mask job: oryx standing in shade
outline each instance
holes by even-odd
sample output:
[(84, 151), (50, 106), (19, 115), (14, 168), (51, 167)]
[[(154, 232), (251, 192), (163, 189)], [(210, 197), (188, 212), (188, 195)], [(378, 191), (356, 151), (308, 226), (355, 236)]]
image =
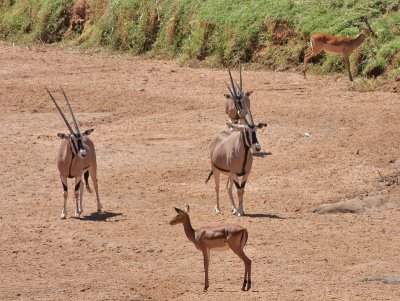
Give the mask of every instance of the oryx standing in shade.
[(81, 133), (68, 99), (63, 89), (61, 88), (63, 94), (73, 121), (75, 132), (72, 129), (60, 107), (53, 96), (46, 87), (47, 91), (65, 123), (70, 133), (68, 134), (58, 133), (58, 136), (62, 139), (56, 160), (64, 192), (64, 204), (61, 216), (62, 219), (66, 219), (67, 211), (66, 207), (68, 195), (68, 187), (67, 178), (75, 178), (74, 196), (76, 205), (75, 216), (78, 218), (83, 211), (82, 204), (83, 193), (82, 176), (84, 173), (85, 184), (89, 192), (91, 192), (88, 180), (90, 174), (96, 195), (97, 201), (97, 212), (101, 212), (101, 205), (98, 192), (97, 167), (95, 148), (93, 143), (88, 136), (93, 132), (93, 129), (86, 130), (85, 132)]
[[(233, 212), (241, 216), (245, 214), (243, 208), (243, 197), (245, 185), (251, 171), (253, 159), (252, 152), (259, 152), (261, 148), (256, 136), (256, 129), (267, 127), (267, 123), (260, 123), (255, 126), (250, 108), (249, 107), (246, 115), (239, 104), (241, 91), (237, 91), (230, 75), (232, 87), (227, 86), (231, 97), (235, 104), (239, 115), (245, 124), (227, 123), (231, 130), (219, 133), (212, 141), (210, 147), (211, 167), (212, 169), (206, 181), (207, 182), (214, 173), (216, 197), (217, 197), (215, 211), (220, 214), (219, 195), (219, 186), (220, 172), (228, 176), (227, 190), (233, 207)], [(238, 209), (234, 202), (232, 191), (233, 183), (236, 186), (239, 203)], [(241, 89), (241, 83), (239, 87)]]

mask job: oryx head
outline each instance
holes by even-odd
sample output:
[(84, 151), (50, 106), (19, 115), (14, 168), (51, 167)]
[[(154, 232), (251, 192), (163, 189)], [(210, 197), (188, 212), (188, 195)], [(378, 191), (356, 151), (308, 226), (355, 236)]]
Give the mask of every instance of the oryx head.
[(239, 131), (243, 131), (244, 138), (244, 142), (247, 147), (251, 148), (254, 153), (258, 153), (261, 149), (261, 145), (258, 141), (256, 134), (257, 129), (260, 129), (265, 127), (268, 125), (265, 123), (259, 123), (258, 125), (250, 124), (246, 124), (240, 125), (242, 124), (227, 123), (228, 126), (234, 130)]
[(235, 106), (238, 114), (240, 118), (245, 119), (252, 120), (252, 116), (250, 108), (250, 98), (249, 98), (253, 91), (249, 91), (243, 92), (242, 67), (240, 61), (239, 64), (239, 71), (240, 77), (239, 84), (234, 83), (230, 69), (228, 68), (229, 75), (230, 77), (231, 87), (226, 83), (230, 94), (224, 94), (226, 98), (231, 99)]
[(83, 136), (90, 135), (93, 131), (93, 129), (86, 130), (85, 132), (81, 134), (76, 120), (70, 104), (68, 99), (63, 89), (60, 87), (63, 94), (72, 118), (75, 129), (75, 133), (72, 129), (70, 125), (60, 107), (53, 96), (47, 88), (46, 89), (56, 107), (64, 121), (70, 133), (69, 134), (59, 133), (58, 132), (58, 136), (62, 139), (68, 140), (71, 144), (73, 153), (82, 157), (86, 157), (87, 154), (82, 141)]

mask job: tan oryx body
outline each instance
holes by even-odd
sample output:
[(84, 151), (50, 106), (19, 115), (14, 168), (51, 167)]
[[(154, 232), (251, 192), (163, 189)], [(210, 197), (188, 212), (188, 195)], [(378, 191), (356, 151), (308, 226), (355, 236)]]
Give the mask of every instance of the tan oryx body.
[[(232, 86), (227, 85), (231, 99), (235, 102), (238, 114), (245, 124), (227, 123), (231, 131), (224, 131), (218, 134), (212, 141), (210, 145), (211, 171), (206, 181), (207, 182), (214, 173), (216, 197), (216, 201), (215, 212), (221, 213), (219, 202), (219, 190), (220, 174), (222, 173), (228, 176), (227, 190), (231, 201), (233, 212), (241, 216), (245, 214), (243, 208), (243, 197), (245, 185), (251, 171), (253, 159), (252, 152), (259, 152), (261, 147), (257, 139), (256, 132), (258, 128), (266, 127), (265, 123), (254, 124), (252, 114), (250, 108), (245, 114), (239, 102), (242, 94), (241, 90), (242, 84), (242, 79), (240, 76), (240, 90), (237, 91), (233, 82), (231, 75), (229, 71)], [(239, 204), (239, 208), (235, 205), (232, 192), (233, 184), (236, 185)]]
[(58, 136), (62, 139), (56, 161), (64, 191), (64, 204), (61, 216), (61, 218), (65, 219), (67, 214), (68, 184), (67, 178), (74, 178), (75, 182), (74, 195), (76, 208), (74, 216), (79, 217), (83, 210), (82, 204), (83, 196), (82, 176), (84, 175), (85, 183), (89, 192), (90, 190), (88, 179), (89, 175), (91, 177), (96, 195), (97, 201), (97, 211), (101, 213), (101, 205), (98, 192), (97, 169), (96, 154), (94, 144), (88, 136), (93, 132), (93, 129), (89, 129), (82, 133), (80, 133), (76, 120), (66, 95), (62, 89), (61, 89), (72, 117), (73, 122), (76, 132), (73, 131), (63, 112), (48, 89), (47, 91), (71, 133), (68, 134), (59, 133)]
[[(237, 98), (236, 102), (233, 98), (231, 94), (223, 94), (226, 98), (225, 107), (225, 111), (228, 116), (228, 123), (243, 123), (243, 118), (238, 111), (241, 111), (243, 115), (247, 115), (251, 113), (250, 110), (250, 96), (253, 91), (249, 91), (243, 92), (242, 89), (242, 67), (239, 62), (239, 70), (240, 78), (239, 85), (235, 85), (238, 89)], [(235, 86), (229, 67), (228, 70), (232, 86)]]
[(187, 207), (187, 212), (177, 208), (175, 208), (177, 214), (170, 222), (171, 225), (175, 225), (179, 223), (183, 223), (184, 230), (187, 237), (195, 246), (198, 250), (202, 251), (204, 261), (205, 277), (204, 291), (206, 291), (209, 286), (208, 271), (210, 259), (210, 250), (223, 251), (230, 249), (242, 259), (245, 265), (245, 272), (242, 290), (249, 290), (251, 287), (251, 261), (244, 253), (243, 249), (247, 242), (248, 236), (247, 230), (239, 225), (234, 224), (212, 227), (204, 227), (194, 230), (191, 224), (189, 214), (188, 216), (189, 207)]

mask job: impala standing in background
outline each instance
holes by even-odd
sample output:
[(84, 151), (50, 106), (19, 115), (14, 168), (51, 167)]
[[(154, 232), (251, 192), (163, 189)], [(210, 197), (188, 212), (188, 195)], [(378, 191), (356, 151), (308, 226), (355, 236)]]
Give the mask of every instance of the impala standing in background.
[(323, 50), (329, 53), (341, 54), (343, 58), (346, 68), (348, 72), (349, 80), (353, 82), (353, 78), (350, 69), (350, 64), (349, 57), (355, 49), (357, 49), (365, 40), (369, 35), (376, 36), (368, 22), (366, 18), (361, 19), (366, 23), (368, 28), (362, 30), (358, 37), (354, 38), (346, 37), (339, 37), (328, 34), (316, 34), (311, 36), (310, 39), (311, 50), (305, 55), (304, 60), (304, 67), (303, 74), (306, 79), (306, 74), (307, 64), (310, 59), (318, 54)]

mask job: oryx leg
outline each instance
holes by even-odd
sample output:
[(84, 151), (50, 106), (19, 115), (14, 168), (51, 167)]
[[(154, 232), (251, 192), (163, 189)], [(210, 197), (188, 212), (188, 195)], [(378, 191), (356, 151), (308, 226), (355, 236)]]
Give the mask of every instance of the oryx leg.
[(202, 250), (204, 263), (205, 277), (204, 291), (208, 291), (207, 290), (209, 286), (209, 282), (208, 273), (209, 266), (210, 252), (208, 249), (204, 249)]
[(101, 213), (102, 209), (102, 206), (99, 197), (98, 187), (97, 170), (97, 166), (96, 164), (92, 164), (90, 167), (89, 172), (94, 188), (96, 194), (97, 206), (97, 212), (100, 213)]
[(232, 191), (233, 187), (233, 182), (231, 178), (229, 176), (228, 179), (226, 188), (231, 202), (232, 207), (231, 210), (233, 214), (237, 214), (237, 208), (235, 204)]
[(68, 190), (68, 184), (67, 177), (62, 175), (60, 175), (61, 183), (62, 181), (63, 191), (63, 196), (64, 200), (63, 209), (61, 215), (61, 219), (65, 219), (67, 214), (67, 208)]
[(74, 195), (76, 207), (75, 212), (75, 217), (79, 217), (83, 210), (82, 209), (82, 194), (80, 193), (81, 191), (82, 177), (81, 175), (75, 177), (75, 184)]
[(243, 207), (243, 198), (244, 190), (246, 183), (247, 180), (249, 176), (249, 173), (246, 173), (246, 174), (242, 176), (242, 179), (240, 183), (237, 175), (233, 173), (231, 173), (231, 177), (237, 189), (237, 194), (239, 202), (238, 212), (238, 216), (244, 216), (245, 214)]
[(213, 167), (213, 172), (215, 184), (216, 200), (215, 212), (218, 214), (222, 213), (221, 212), (219, 202), (219, 189), (220, 175), (220, 171), (218, 169), (214, 168)]

